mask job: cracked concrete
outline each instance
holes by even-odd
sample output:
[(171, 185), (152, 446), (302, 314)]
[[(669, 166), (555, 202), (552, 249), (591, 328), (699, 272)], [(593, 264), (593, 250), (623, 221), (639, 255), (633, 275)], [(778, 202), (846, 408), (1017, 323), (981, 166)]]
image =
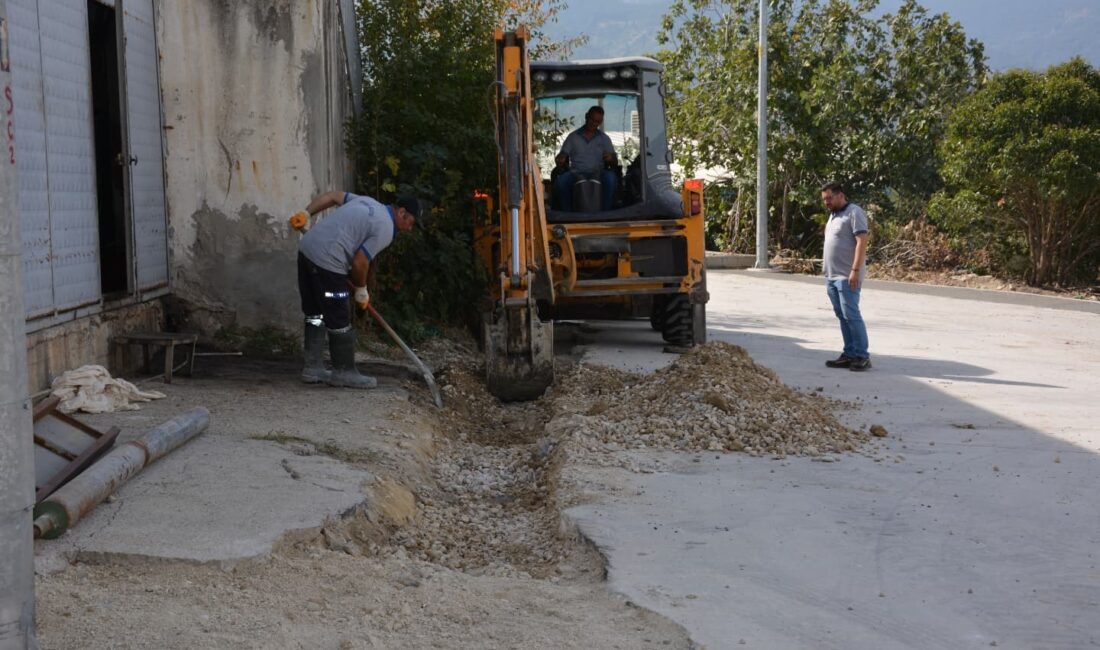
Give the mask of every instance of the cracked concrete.
[(157, 386), (169, 394), (166, 399), (143, 404), (141, 411), (77, 416), (96, 427), (122, 426), (120, 442), (140, 436), (145, 430), (196, 404), (211, 410), (211, 424), (205, 432), (140, 472), (59, 539), (36, 543), (40, 571), (62, 569), (71, 561), (121, 561), (132, 557), (226, 564), (267, 556), (287, 531), (319, 529), (327, 517), (340, 515), (369, 500), (376, 475), (365, 465), (368, 459), (383, 461), (389, 457), (387, 438), (365, 435), (376, 429), (415, 429), (399, 406), (408, 402), (398, 380), (382, 378), (382, 388), (368, 393), (300, 385), (291, 367), (274, 379), (258, 373), (262, 366), (246, 360), (224, 361), (200, 360), (197, 379), (182, 379), (170, 386)]
[[(337, 460), (318, 456), (287, 458), (288, 452), (278, 446), (258, 441), (226, 441), (204, 435), (145, 470), (139, 478), (121, 487), (112, 503), (104, 503), (66, 535), (55, 542), (47, 543), (53, 551), (86, 561), (94, 556), (166, 558), (200, 562), (230, 562), (264, 556), (287, 530), (319, 527), (327, 514), (339, 514), (365, 500), (363, 486), (374, 479), (369, 472), (351, 467)], [(283, 470), (282, 464), (292, 462), (297, 479)]]

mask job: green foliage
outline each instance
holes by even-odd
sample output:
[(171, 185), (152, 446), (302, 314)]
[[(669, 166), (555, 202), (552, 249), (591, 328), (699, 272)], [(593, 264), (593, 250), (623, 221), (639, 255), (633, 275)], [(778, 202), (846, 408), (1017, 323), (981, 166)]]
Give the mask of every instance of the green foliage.
[(754, 216), (748, 209), (748, 202), (755, 200), (752, 193), (730, 184), (719, 183), (706, 185), (704, 199), (705, 209), (708, 217), (706, 221), (706, 245), (708, 250), (718, 250), (742, 253), (751, 253), (755, 251), (755, 227)]
[(1025, 279), (1028, 266), (1027, 245), (1015, 230), (1004, 228), (994, 215), (994, 206), (980, 194), (970, 190), (961, 190), (952, 195), (947, 192), (939, 192), (932, 196), (927, 205), (927, 218), (930, 223), (948, 236), (952, 247), (960, 261), (960, 266), (978, 274), (991, 274), (1001, 277)]
[(471, 235), (465, 227), (457, 227), (449, 231), (435, 228), (425, 232), (415, 232), (399, 237), (377, 261), (372, 293), (379, 309), (386, 319), (407, 340), (417, 341), (438, 332), (441, 324), (463, 321), (471, 317), (483, 290), (484, 280), (481, 267), (475, 263)]
[(494, 187), (497, 182), (497, 154), (489, 102), (495, 62), (493, 32), (498, 26), (525, 24), (532, 33), (532, 51), (554, 57), (567, 53), (574, 41), (552, 43), (542, 37), (542, 28), (565, 4), (560, 0), (547, 2), (491, 0), (378, 0), (356, 4), (364, 80), (362, 114), (348, 125), (347, 139), (357, 174), (359, 191), (387, 202), (397, 194), (412, 193), (431, 206), (432, 226), (428, 232), (401, 236), (372, 266), (372, 295), (380, 310), (402, 335), (416, 341), (440, 323), (463, 320), (475, 306), (483, 288), (472, 250), (473, 190)]
[[(925, 199), (941, 187), (935, 154), (949, 110), (982, 82), (986, 72), (981, 44), (967, 39), (960, 25), (945, 14), (931, 15), (914, 0), (907, 0), (895, 14), (873, 15), (878, 0), (772, 0), (769, 28), (769, 195), (771, 233), (780, 247), (808, 250), (819, 244), (820, 186), (831, 179), (848, 182), (855, 200), (880, 207), (880, 217), (905, 219), (917, 215)], [(669, 120), (679, 160), (691, 174), (698, 168), (721, 168), (728, 171), (728, 184), (749, 199), (743, 201), (748, 222), (755, 221), (756, 116), (758, 21), (756, 0), (675, 0), (666, 16), (658, 38), (670, 96)], [(709, 219), (728, 220), (728, 215), (708, 211)]]
[(1039, 73), (1017, 69), (997, 76), (959, 106), (951, 118), (941, 149), (944, 175), (954, 192), (938, 212), (949, 231), (965, 235), (973, 233), (982, 213), (996, 227), (995, 240), (1003, 244), (1009, 237), (1023, 242), (1030, 257), (1025, 279), (1035, 285), (1096, 282), (1100, 265), (1100, 71), (1078, 58)]

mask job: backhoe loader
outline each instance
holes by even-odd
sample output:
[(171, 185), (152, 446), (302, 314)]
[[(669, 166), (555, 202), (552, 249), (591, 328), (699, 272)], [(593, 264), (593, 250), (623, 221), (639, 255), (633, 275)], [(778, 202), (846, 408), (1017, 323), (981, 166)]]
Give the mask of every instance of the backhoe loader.
[[(553, 381), (553, 319), (578, 318), (609, 319), (647, 317), (669, 346), (681, 348), (704, 343), (706, 292), (704, 261), (703, 185), (699, 180), (687, 180), (679, 191), (673, 189), (660, 62), (642, 57), (566, 62), (528, 62), (528, 32), (522, 27), (512, 31), (497, 30), (494, 117), (499, 156), (498, 192), (478, 192), (484, 205), (475, 224), (476, 251), (491, 279), (483, 310), (482, 327), (489, 391), (504, 401), (537, 399)], [(559, 178), (571, 169), (557, 154), (563, 140), (581, 125), (584, 114), (595, 105), (603, 109), (603, 130), (610, 138), (616, 153), (595, 179), (576, 174)]]

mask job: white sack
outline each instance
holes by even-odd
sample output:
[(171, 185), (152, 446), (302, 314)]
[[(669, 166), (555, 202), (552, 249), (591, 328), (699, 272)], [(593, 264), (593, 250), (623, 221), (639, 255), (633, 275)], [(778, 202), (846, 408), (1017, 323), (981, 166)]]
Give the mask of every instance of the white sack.
[(57, 409), (66, 414), (78, 411), (89, 413), (99, 413), (141, 409), (134, 402), (143, 402), (166, 397), (163, 393), (155, 391), (142, 391), (133, 384), (122, 379), (112, 378), (104, 367), (96, 365), (86, 365), (74, 370), (67, 371), (52, 381), (52, 394), (62, 399)]

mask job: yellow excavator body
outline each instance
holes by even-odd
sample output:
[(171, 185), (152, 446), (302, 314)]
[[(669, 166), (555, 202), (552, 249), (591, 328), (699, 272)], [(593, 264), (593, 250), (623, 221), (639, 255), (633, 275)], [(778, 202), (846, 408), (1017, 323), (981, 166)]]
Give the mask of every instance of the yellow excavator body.
[[(477, 210), (474, 247), (491, 280), (482, 319), (488, 388), (503, 401), (537, 399), (553, 382), (553, 319), (578, 317), (606, 319), (646, 317), (669, 345), (680, 348), (705, 342), (706, 291), (702, 181), (687, 180), (680, 189), (672, 189), (660, 63), (643, 57), (571, 62), (529, 62), (527, 44), (529, 35), (523, 27), (513, 31), (497, 30), (494, 118), (499, 155), (499, 186), (496, 193), (478, 192), (485, 208)], [(597, 173), (586, 173), (555, 155), (567, 137), (581, 130), (581, 113), (598, 105), (615, 155)]]

